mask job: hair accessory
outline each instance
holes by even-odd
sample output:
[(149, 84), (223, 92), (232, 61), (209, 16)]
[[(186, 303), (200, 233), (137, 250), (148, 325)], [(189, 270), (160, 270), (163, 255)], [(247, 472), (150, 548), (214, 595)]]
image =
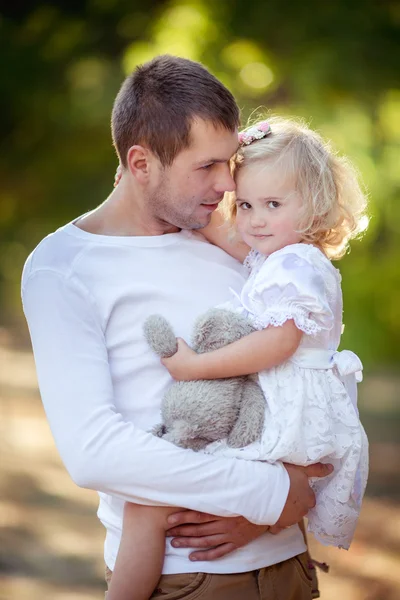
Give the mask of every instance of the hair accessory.
[(257, 140), (267, 137), (271, 132), (271, 127), (267, 121), (261, 121), (261, 122), (239, 133), (239, 139), (240, 145), (244, 145), (246, 146)]

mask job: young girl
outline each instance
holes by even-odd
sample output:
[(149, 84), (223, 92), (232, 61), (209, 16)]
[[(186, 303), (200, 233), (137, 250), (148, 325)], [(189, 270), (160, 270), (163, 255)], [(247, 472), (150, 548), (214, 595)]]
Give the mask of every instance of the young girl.
[[(274, 118), (259, 123), (240, 134), (241, 147), (233, 164), (237, 190), (224, 200), (229, 225), (219, 213), (214, 213), (212, 223), (203, 231), (208, 240), (244, 262), (251, 273), (240, 294), (232, 293), (232, 299), (223, 306), (244, 315), (253, 323), (257, 331), (230, 345), (210, 353), (196, 354), (183, 340), (179, 340), (178, 353), (162, 362), (176, 380), (214, 379), (259, 373), (259, 382), (265, 396), (265, 423), (262, 439), (243, 449), (229, 448), (224, 440), (210, 445), (206, 451), (251, 460), (281, 461), (301, 465), (308, 465), (319, 461), (333, 463), (334, 471), (330, 476), (310, 482), (318, 500), (308, 515), (308, 528), (321, 543), (348, 548), (353, 536), (367, 479), (368, 463), (368, 443), (358, 416), (356, 401), (356, 380), (360, 381), (362, 366), (357, 356), (348, 350), (337, 352), (342, 330), (342, 298), (339, 273), (329, 261), (343, 256), (349, 240), (358, 234), (365, 222), (364, 214), (366, 202), (353, 169), (347, 161), (335, 155), (317, 134), (295, 121)], [(159, 578), (162, 566), (167, 515), (177, 509), (138, 507), (127, 504), (122, 540), (110, 590), (111, 600), (130, 598), (144, 600), (149, 597)], [(152, 520), (157, 534), (146, 540), (146, 557), (138, 555), (138, 524), (142, 518)], [(285, 349), (286, 361), (277, 365), (276, 347)], [(229, 223), (233, 224), (240, 239), (233, 238)], [(137, 574), (132, 575), (133, 564)]]

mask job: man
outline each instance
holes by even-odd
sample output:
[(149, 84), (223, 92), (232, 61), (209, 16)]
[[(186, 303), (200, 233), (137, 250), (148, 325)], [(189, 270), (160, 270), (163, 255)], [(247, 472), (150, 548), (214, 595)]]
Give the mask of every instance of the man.
[[(230, 92), (201, 65), (181, 58), (162, 56), (136, 69), (125, 81), (115, 101), (112, 117), (113, 140), (123, 168), (122, 180), (103, 205), (44, 239), (30, 256), (24, 269), (22, 287), (24, 308), (30, 330), (43, 403), (59, 452), (72, 478), (80, 486), (98, 490), (100, 497), (98, 516), (106, 528), (105, 559), (110, 577), (120, 542), (124, 501), (190, 508), (178, 514), (171, 534), (178, 535), (174, 542), (167, 541), (163, 575), (152, 597), (210, 598), (214, 600), (274, 598), (273, 586), (280, 586), (280, 598), (311, 598), (311, 590), (303, 555), (305, 544), (297, 523), (315, 501), (306, 476), (325, 476), (330, 470), (320, 464), (308, 469), (219, 458), (178, 448), (146, 432), (159, 420), (160, 402), (171, 378), (147, 346), (141, 330), (146, 316), (160, 312), (170, 321), (178, 335), (187, 339), (197, 315), (228, 298), (230, 287), (238, 291), (244, 281), (242, 266), (218, 248), (207, 243), (197, 231), (206, 225), (225, 192), (235, 189), (228, 162), (238, 147), (239, 110)], [(275, 537), (268, 532), (270, 524), (284, 529)], [(190, 554), (188, 548), (204, 549)]]

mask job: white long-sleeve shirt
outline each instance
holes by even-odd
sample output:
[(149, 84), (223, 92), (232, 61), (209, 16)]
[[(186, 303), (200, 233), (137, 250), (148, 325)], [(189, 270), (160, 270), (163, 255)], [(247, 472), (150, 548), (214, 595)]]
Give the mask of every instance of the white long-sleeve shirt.
[[(146, 344), (142, 329), (144, 320), (151, 314), (160, 313), (170, 321), (177, 335), (189, 340), (194, 320), (207, 309), (228, 299), (230, 287), (239, 292), (244, 280), (243, 266), (218, 248), (207, 243), (201, 235), (189, 232), (145, 237), (116, 237), (90, 234), (70, 223), (44, 239), (28, 258), (23, 272), (22, 291), (24, 309), (30, 330), (42, 399), (54, 438), (62, 459), (73, 480), (80, 486), (97, 490), (100, 497), (98, 516), (106, 529), (105, 558), (108, 568), (113, 569), (121, 535), (123, 501), (190, 508), (221, 516), (242, 515), (254, 523), (273, 524), (279, 517), (286, 500), (289, 486), (287, 473), (283, 466), (217, 457), (182, 449), (152, 435), (148, 430), (159, 421), (161, 400), (171, 380), (167, 371)], [(189, 550), (172, 548), (167, 538), (164, 574), (196, 571), (222, 573), (247, 571), (280, 562), (305, 550), (299, 527), (295, 526), (276, 536), (267, 533), (245, 547), (217, 561), (192, 563), (188, 558)]]

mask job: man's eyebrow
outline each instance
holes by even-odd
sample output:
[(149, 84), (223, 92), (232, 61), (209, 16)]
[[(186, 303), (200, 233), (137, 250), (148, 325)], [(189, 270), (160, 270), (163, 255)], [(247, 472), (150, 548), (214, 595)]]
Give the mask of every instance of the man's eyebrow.
[(229, 162), (230, 158), (226, 159), (222, 158), (208, 158), (210, 159), (205, 159), (197, 162), (196, 165), (206, 164), (219, 163), (225, 163)]
[(206, 164), (217, 163), (226, 163), (236, 154), (240, 147), (240, 145), (239, 144), (235, 151), (230, 157), (226, 159), (224, 158), (211, 158), (202, 160), (197, 162), (196, 165)]

